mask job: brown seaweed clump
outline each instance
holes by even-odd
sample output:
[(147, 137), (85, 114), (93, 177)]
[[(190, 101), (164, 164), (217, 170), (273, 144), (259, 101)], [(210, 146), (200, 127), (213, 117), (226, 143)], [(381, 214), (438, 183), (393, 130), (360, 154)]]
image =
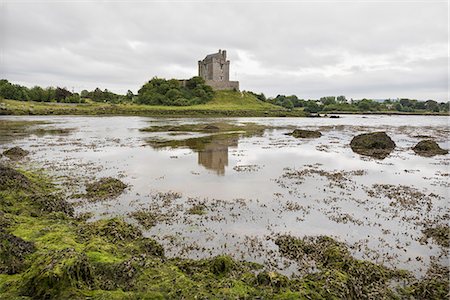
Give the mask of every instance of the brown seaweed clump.
[(425, 240), (432, 238), (435, 242), (437, 244), (440, 246), (444, 247), (449, 248), (450, 244), (450, 231), (449, 227), (446, 223), (445, 225), (439, 225), (435, 227), (432, 227), (426, 228), (422, 231), (424, 235)]
[(31, 182), (26, 176), (12, 168), (2, 165), (0, 165), (0, 191), (2, 190), (13, 189), (29, 189)]
[(88, 184), (86, 188), (86, 192), (87, 192), (85, 196), (89, 199), (96, 200), (102, 200), (116, 197), (120, 195), (127, 186), (126, 184), (119, 180), (114, 178), (109, 177), (105, 177), (95, 182)]
[(13, 160), (19, 160), (29, 154), (29, 151), (28, 151), (16, 146), (16, 147), (11, 148), (3, 152), (3, 156), (4, 155)]
[(358, 135), (353, 138), (350, 144), (352, 150), (356, 153), (362, 155), (369, 156), (380, 159), (384, 159), (395, 149), (396, 145), (392, 139), (384, 132), (374, 132), (372, 133), (367, 133)]
[(296, 129), (291, 133), (286, 134), (289, 135), (290, 135), (296, 138), (318, 138), (322, 136), (321, 132), (317, 131), (309, 130)]
[(422, 140), (412, 148), (415, 153), (421, 156), (427, 157), (431, 157), (437, 155), (443, 155), (448, 154), (448, 150), (444, 149), (441, 148), (435, 141), (431, 140)]
[(33, 243), (26, 241), (21, 238), (6, 232), (2, 229), (0, 229), (0, 274), (15, 274), (20, 272), (24, 269), (25, 265), (25, 256), (35, 251), (35, 247)]

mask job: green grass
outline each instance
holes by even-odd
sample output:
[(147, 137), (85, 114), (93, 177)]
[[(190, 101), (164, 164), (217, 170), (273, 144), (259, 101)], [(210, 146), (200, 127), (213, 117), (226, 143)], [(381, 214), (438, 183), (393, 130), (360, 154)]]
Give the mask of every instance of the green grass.
[(299, 110), (289, 111), (278, 106), (263, 102), (258, 99), (250, 93), (230, 91), (217, 91), (213, 99), (209, 102), (205, 104), (188, 106), (160, 106), (142, 105), (131, 103), (116, 104), (102, 103), (98, 103), (90, 101), (86, 103), (80, 104), (29, 102), (4, 99), (0, 101), (0, 115), (137, 115), (160, 116), (185, 116), (212, 117), (217, 116), (224, 117), (231, 116), (229, 117), (246, 116), (250, 117), (257, 116), (304, 116), (303, 111)]

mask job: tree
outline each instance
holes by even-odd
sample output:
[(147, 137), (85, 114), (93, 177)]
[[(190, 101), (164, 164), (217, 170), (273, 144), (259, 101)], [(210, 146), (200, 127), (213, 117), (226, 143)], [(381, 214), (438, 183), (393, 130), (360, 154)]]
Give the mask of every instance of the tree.
[(337, 103), (336, 102), (336, 97), (334, 96), (329, 96), (325, 97), (321, 97), (320, 100), (321, 101), (323, 105), (328, 105)]
[(305, 106), (305, 111), (311, 113), (317, 113), (321, 111), (321, 107), (315, 102), (317, 101), (312, 100), (308, 100)]
[(134, 95), (132, 91), (130, 90), (128, 90), (126, 95), (126, 99), (131, 100), (133, 99)]
[(294, 107), (294, 106), (291, 100), (287, 98), (285, 98), (285, 100), (283, 102), (282, 106), (287, 109), (293, 109)]
[(64, 87), (64, 88), (57, 87), (55, 93), (55, 98), (57, 102), (61, 102), (67, 97), (72, 95), (73, 94)]
[(336, 98), (336, 100), (339, 104), (340, 103), (347, 103), (347, 100), (345, 96), (343, 95), (339, 96)]
[(89, 92), (88, 91), (84, 89), (84, 90), (81, 91), (80, 96), (80, 97), (84, 98), (88, 98)]

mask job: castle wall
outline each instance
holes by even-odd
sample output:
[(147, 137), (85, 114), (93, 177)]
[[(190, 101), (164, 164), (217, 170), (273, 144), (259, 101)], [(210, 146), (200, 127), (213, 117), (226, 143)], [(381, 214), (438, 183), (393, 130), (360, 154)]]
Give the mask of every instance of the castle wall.
[(199, 76), (205, 79), (206, 83), (215, 89), (218, 90), (234, 89), (239, 90), (239, 82), (235, 81), (229, 81), (230, 61), (226, 59), (226, 51), (219, 50), (219, 52), (214, 54), (209, 55), (203, 60), (198, 62), (198, 68)]
[(206, 84), (211, 86), (214, 90), (235, 90), (239, 91), (239, 81), (218, 81), (206, 80)]

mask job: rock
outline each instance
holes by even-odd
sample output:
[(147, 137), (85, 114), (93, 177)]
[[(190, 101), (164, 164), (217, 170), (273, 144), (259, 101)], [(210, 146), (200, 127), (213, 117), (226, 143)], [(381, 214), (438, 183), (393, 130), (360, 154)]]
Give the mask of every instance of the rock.
[(421, 156), (427, 157), (431, 157), (437, 155), (443, 155), (448, 154), (448, 150), (442, 149), (435, 141), (431, 140), (422, 140), (412, 148), (415, 153)]
[(360, 155), (364, 155), (369, 156), (380, 159), (384, 159), (394, 150), (396, 146), (393, 140), (384, 132), (374, 132), (372, 133), (367, 133), (358, 135), (353, 138), (350, 144), (352, 150)]
[(292, 133), (286, 134), (289, 135), (290, 135), (296, 138), (318, 138), (322, 136), (321, 132), (317, 131), (305, 130), (299, 129), (295, 129)]
[(208, 125), (204, 127), (204, 130), (215, 131), (217, 131), (221, 129), (217, 126), (213, 125)]
[(3, 156), (4, 155), (11, 159), (16, 160), (22, 159), (25, 156), (29, 154), (29, 151), (27, 151), (19, 147), (13, 147), (3, 152)]

